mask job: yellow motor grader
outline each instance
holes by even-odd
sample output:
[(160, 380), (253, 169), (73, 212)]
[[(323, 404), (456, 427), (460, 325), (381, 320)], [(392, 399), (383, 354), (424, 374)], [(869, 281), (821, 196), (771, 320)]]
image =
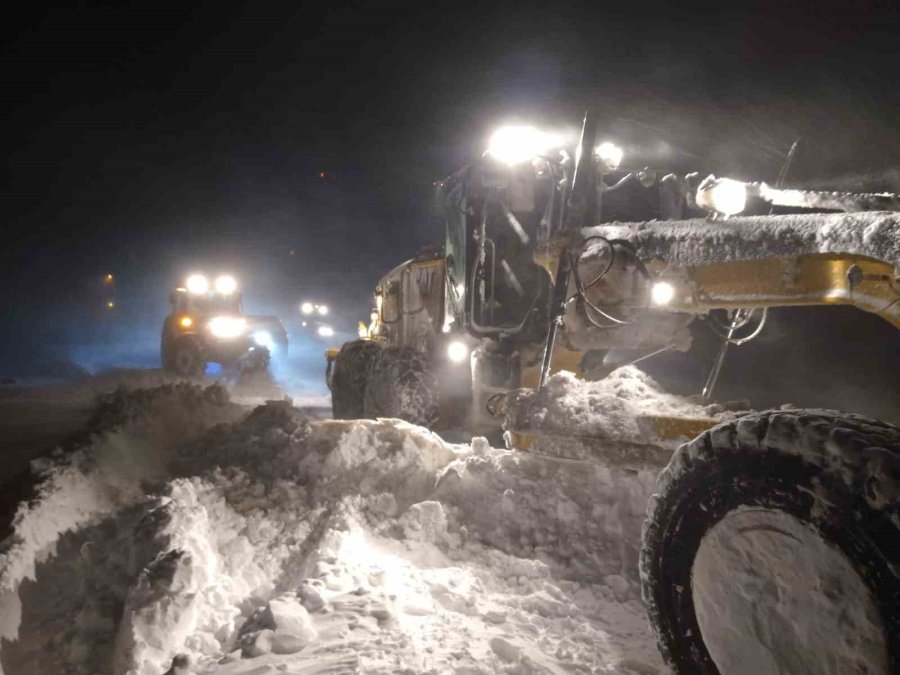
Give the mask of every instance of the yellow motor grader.
[[(549, 375), (564, 369), (593, 379), (666, 350), (687, 350), (691, 340), (688, 324), (703, 316), (723, 340), (702, 395), (708, 401), (727, 350), (760, 334), (770, 307), (850, 304), (900, 327), (900, 203), (896, 195), (813, 192), (719, 178), (620, 169), (621, 150), (598, 140), (596, 122), (588, 115), (575, 148), (528, 127), (499, 131), (484, 156), (439, 184), (447, 227), (444, 245), (400, 265), (378, 281), (370, 325), (360, 325), (360, 338), (326, 354), (335, 418), (398, 417), (430, 427), (462, 427), (487, 435), (503, 426), (508, 445), (535, 453), (601, 458), (616, 469), (663, 469), (645, 523), (640, 568), (644, 599), (664, 657), (679, 673), (896, 673), (900, 665), (900, 429), (846, 412), (795, 409), (745, 413), (723, 420), (652, 415), (640, 420), (641, 438), (590, 437), (537, 423)], [(792, 212), (780, 215), (741, 216), (756, 205), (785, 207)], [(623, 198), (628, 186), (653, 195), (654, 199)]]

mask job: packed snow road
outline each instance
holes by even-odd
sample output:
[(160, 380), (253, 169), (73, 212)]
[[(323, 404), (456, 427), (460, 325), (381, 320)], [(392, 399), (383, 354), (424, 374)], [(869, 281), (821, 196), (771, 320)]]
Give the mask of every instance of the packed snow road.
[(253, 408), (237, 404), (220, 385), (165, 384), (107, 395), (91, 417), (89, 433), (67, 450), (32, 463), (33, 495), (18, 507), (0, 554), (0, 667), (4, 673), (379, 673), (658, 673), (665, 672), (639, 600), (637, 561), (641, 524), (656, 474), (605, 469), (590, 461), (561, 460), (491, 448), (483, 439), (452, 446), (426, 430), (393, 420), (363, 421), (314, 420), (285, 400)]

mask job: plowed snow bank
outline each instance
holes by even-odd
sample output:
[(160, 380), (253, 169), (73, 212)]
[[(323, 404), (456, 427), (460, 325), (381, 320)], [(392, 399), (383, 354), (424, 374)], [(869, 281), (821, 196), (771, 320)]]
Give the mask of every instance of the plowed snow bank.
[[(104, 673), (253, 672), (655, 673), (663, 670), (638, 599), (636, 561), (641, 519), (655, 479), (650, 472), (623, 472), (494, 449), (478, 438), (469, 446), (450, 446), (423, 429), (394, 420), (308, 422), (286, 402), (263, 405), (239, 422), (217, 426), (192, 441), (162, 426), (131, 421), (97, 437), (81, 458), (46, 467), (48, 489), (17, 521), (15, 538), (0, 557), (3, 585), (0, 614), (6, 623), (0, 661), (7, 674), (50, 672)], [(206, 392), (180, 423), (192, 429), (228, 418), (230, 407)], [(41, 536), (31, 536), (28, 523), (49, 523), (58, 520)]]

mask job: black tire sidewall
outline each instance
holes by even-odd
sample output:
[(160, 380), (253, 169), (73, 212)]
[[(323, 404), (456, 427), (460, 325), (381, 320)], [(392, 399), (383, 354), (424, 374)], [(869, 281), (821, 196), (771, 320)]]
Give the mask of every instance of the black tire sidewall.
[(368, 374), (372, 361), (381, 349), (379, 344), (366, 340), (358, 340), (343, 345), (332, 366), (331, 387), (333, 418), (338, 419), (358, 419), (364, 416), (363, 400)]
[[(379, 417), (396, 418), (430, 428), (436, 426), (439, 415), (438, 388), (436, 376), (431, 370), (425, 357), (415, 350), (407, 347), (387, 347), (377, 354), (370, 366), (364, 397), (364, 412), (367, 417)], [(413, 406), (404, 406), (403, 402), (411, 399), (415, 402)]]
[[(180, 339), (172, 346), (171, 353), (172, 371), (181, 376), (188, 377), (196, 377), (202, 374), (204, 369), (204, 365), (200, 348), (193, 340), (187, 339)], [(179, 361), (180, 356), (184, 354), (190, 354), (190, 365), (185, 368)]]
[[(662, 649), (681, 673), (719, 673), (704, 643), (696, 615), (692, 589), (693, 565), (703, 537), (727, 514), (741, 507), (755, 507), (782, 511), (815, 528), (822, 538), (839, 548), (850, 561), (866, 585), (881, 615), (889, 654), (890, 672), (898, 672), (900, 648), (900, 582), (890, 569), (887, 546), (897, 543), (897, 531), (887, 515), (872, 509), (862, 496), (853, 493), (840, 478), (795, 456), (769, 451), (763, 454), (730, 454), (691, 468), (664, 496), (673, 503), (659, 505), (668, 516), (665, 523), (660, 523), (662, 533), (643, 554), (652, 560), (664, 561), (665, 569), (653, 569), (653, 604), (659, 616), (655, 620)], [(813, 512), (822, 505), (822, 498), (831, 505), (824, 517)]]

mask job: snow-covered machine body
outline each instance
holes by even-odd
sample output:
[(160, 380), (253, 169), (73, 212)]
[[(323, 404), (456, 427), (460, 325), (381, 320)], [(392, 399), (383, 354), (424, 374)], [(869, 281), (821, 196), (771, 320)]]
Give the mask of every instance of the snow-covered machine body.
[[(599, 460), (615, 469), (663, 469), (645, 521), (640, 566), (643, 597), (664, 658), (678, 673), (783, 672), (900, 672), (900, 428), (844, 412), (793, 409), (722, 416), (642, 412), (620, 428), (580, 430), (581, 417), (552, 419), (561, 370), (594, 380), (661, 352), (690, 347), (689, 323), (703, 316), (722, 341), (701, 399), (708, 402), (728, 348), (748, 341), (763, 331), (768, 308), (792, 306), (846, 304), (876, 314), (900, 329), (900, 200), (895, 195), (812, 192), (711, 177), (665, 175), (646, 169), (619, 171), (620, 151), (596, 139), (596, 124), (587, 117), (576, 151), (569, 154), (533, 130), (513, 129), (478, 161), (446, 179), (440, 186), (446, 222), (445, 246), (401, 265), (378, 282), (371, 325), (361, 327), (361, 339), (328, 354), (335, 417), (392, 416), (431, 426), (465, 423), (472, 431), (488, 432), (502, 421), (508, 445), (570, 461)], [(755, 202), (814, 212), (743, 216)], [(809, 601), (825, 587), (837, 599), (826, 608)]]

